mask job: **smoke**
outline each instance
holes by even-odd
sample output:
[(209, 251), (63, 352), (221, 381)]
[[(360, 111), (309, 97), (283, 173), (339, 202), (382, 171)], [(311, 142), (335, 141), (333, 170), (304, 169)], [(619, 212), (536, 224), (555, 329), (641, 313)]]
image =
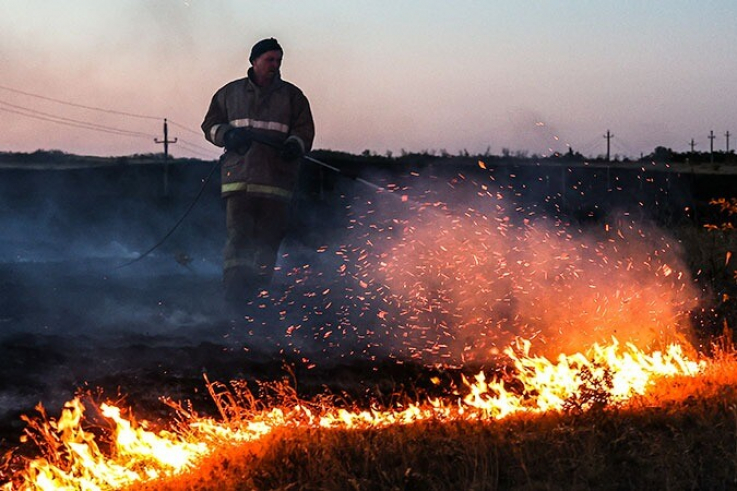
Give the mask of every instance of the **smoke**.
[(561, 352), (581, 351), (595, 342), (632, 342), (641, 347), (653, 346), (688, 335), (688, 311), (694, 307), (698, 297), (677, 243), (659, 228), (613, 209), (598, 222), (585, 226), (533, 212), (504, 195), (508, 190), (502, 185), (498, 188), (461, 178), (447, 180), (414, 180), (414, 197), (398, 205), (396, 200), (377, 198), (367, 200), (364, 209), (356, 207), (355, 226), (343, 249), (349, 276), (353, 277), (357, 293), (372, 310), (378, 325), (372, 326), (377, 344), (394, 356), (430, 363), (459, 364), (490, 361), (519, 335), (532, 340), (537, 352), (553, 356)]
[[(49, 332), (106, 334), (106, 326), (138, 326), (145, 312), (149, 312), (151, 325), (162, 324), (161, 319), (171, 317), (164, 311), (174, 303), (164, 305), (162, 299), (182, 297), (175, 305), (192, 305), (191, 297), (199, 298), (197, 280), (212, 283), (219, 274), (223, 231), (212, 225), (212, 216), (220, 212), (219, 197), (205, 199), (193, 211), (187, 222), (163, 245), (143, 261), (127, 268), (117, 269), (119, 265), (137, 257), (160, 239), (174, 224), (191, 200), (191, 195), (179, 188), (173, 174), (171, 196), (166, 198), (140, 185), (149, 182), (146, 170), (125, 169), (128, 181), (120, 179), (121, 168), (56, 171), (52, 164), (45, 170), (6, 170), (0, 208), (5, 232), (0, 240), (0, 264), (5, 272), (3, 279), (7, 290), (22, 298), (22, 302), (4, 304), (4, 315), (15, 320), (12, 324), (12, 331), (44, 330)], [(159, 184), (159, 175), (154, 172), (149, 181)]]

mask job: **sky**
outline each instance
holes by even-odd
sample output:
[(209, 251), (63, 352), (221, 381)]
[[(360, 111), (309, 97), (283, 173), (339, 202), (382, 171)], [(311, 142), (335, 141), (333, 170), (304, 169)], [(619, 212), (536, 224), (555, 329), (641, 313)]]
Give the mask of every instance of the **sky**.
[(650, 154), (657, 145), (688, 152), (692, 139), (696, 150), (709, 151), (711, 130), (715, 151), (737, 148), (737, 89), (737, 3), (733, 0), (506, 1), (300, 0), (0, 0), (0, 151), (58, 150), (87, 155), (114, 156), (163, 152), (163, 118), (169, 121), (170, 152), (173, 156), (216, 158), (221, 151), (204, 140), (199, 127), (214, 92), (229, 81), (245, 76), (251, 46), (261, 38), (276, 37), (285, 51), (281, 77), (299, 86), (309, 99), (316, 125), (315, 148), (360, 153), (367, 149), (378, 154), (435, 151), (501, 154), (506, 151), (543, 155), (572, 149), (588, 157), (606, 153), (606, 132), (611, 131), (611, 154), (632, 157)]

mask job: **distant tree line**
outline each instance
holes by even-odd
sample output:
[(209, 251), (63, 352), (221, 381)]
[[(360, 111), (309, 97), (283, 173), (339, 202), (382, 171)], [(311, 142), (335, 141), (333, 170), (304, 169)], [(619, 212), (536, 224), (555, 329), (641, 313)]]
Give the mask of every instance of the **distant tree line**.
[[(391, 162), (400, 163), (414, 162), (419, 163), (443, 159), (478, 159), (491, 163), (532, 161), (549, 162), (579, 162), (602, 163), (607, 162), (606, 155), (586, 156), (569, 147), (566, 152), (554, 152), (549, 155), (540, 155), (523, 150), (512, 151), (508, 148), (503, 148), (500, 154), (494, 154), (488, 146), (485, 152), (474, 154), (465, 149), (459, 150), (454, 154), (444, 149), (426, 149), (421, 151), (411, 152), (402, 149), (397, 155), (389, 149), (383, 154), (367, 149), (359, 154), (326, 149), (316, 150), (313, 154), (337, 160), (348, 161), (360, 161), (365, 163), (384, 164)], [(38, 150), (30, 153), (18, 152), (0, 152), (0, 162), (27, 163), (95, 163), (108, 162), (112, 164), (141, 163), (155, 163), (165, 160), (165, 153), (149, 153), (110, 157), (87, 156), (68, 153), (58, 150)], [(696, 151), (678, 152), (663, 146), (658, 146), (649, 154), (634, 158), (615, 154), (609, 161), (616, 162), (663, 162), (699, 164), (737, 164), (737, 156), (734, 150), (727, 151), (701, 152)], [(195, 162), (204, 160), (195, 158), (175, 158), (170, 161), (185, 162)]]

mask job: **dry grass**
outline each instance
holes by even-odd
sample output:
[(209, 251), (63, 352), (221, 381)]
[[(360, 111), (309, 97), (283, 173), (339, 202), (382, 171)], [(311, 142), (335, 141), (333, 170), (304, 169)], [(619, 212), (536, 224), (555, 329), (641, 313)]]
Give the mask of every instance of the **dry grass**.
[(508, 490), (735, 489), (737, 482), (737, 363), (734, 356), (721, 353), (705, 374), (697, 379), (672, 379), (626, 407), (602, 409), (579, 413), (516, 416), (500, 422), (429, 422), (383, 429), (343, 430), (300, 429), (279, 431), (259, 442), (225, 448), (205, 460), (194, 471), (163, 482), (153, 482), (136, 486), (135, 490), (384, 490)]

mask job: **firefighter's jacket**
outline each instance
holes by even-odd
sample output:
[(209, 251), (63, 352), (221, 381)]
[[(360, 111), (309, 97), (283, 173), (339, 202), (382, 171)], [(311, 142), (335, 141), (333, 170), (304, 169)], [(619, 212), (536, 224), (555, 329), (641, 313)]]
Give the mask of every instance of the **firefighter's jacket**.
[[(251, 81), (252, 74), (249, 69), (249, 78), (238, 79), (220, 88), (214, 95), (201, 127), (207, 139), (216, 146), (224, 147), (224, 133), (233, 128), (246, 127), (259, 138), (272, 142), (282, 143), (288, 140), (295, 140), (306, 153), (310, 151), (314, 137), (314, 125), (308, 100), (299, 88), (277, 76), (269, 87), (260, 87)], [(245, 192), (277, 198), (291, 199), (299, 171), (299, 161), (287, 162), (280, 157), (280, 150), (274, 146), (254, 140), (247, 151), (242, 155), (235, 151), (226, 151), (221, 160), (222, 196), (237, 192)]]

